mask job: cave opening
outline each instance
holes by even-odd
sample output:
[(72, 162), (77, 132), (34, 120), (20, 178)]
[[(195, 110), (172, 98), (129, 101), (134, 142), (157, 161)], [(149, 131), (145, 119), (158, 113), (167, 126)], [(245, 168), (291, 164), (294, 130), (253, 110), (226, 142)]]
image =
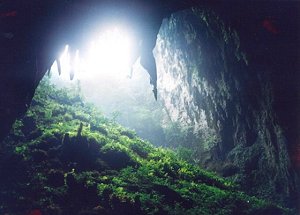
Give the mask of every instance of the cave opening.
[[(136, 54), (141, 47), (135, 47), (143, 41), (134, 41), (136, 37), (123, 27), (122, 32), (117, 26), (100, 31), (94, 39), (88, 39), (89, 47), (77, 43), (77, 47), (84, 47), (85, 52), (82, 56), (79, 50), (70, 50), (67, 44), (59, 59), (54, 62), (45, 78), (59, 88), (65, 87), (77, 91), (88, 102), (95, 104), (106, 116), (126, 127), (132, 129), (141, 137), (158, 146), (170, 147), (175, 150), (192, 164), (203, 165), (214, 170), (218, 170), (210, 162), (206, 163), (206, 157), (202, 155), (212, 150), (216, 150), (215, 159), (222, 159), (223, 156), (220, 151), (220, 138), (216, 131), (208, 125), (204, 110), (200, 110), (199, 116), (195, 116), (196, 109), (189, 110), (185, 108), (176, 110), (176, 101), (183, 99), (191, 100), (192, 95), (188, 95), (187, 89), (183, 89), (189, 70), (181, 65), (187, 63), (179, 59), (185, 56), (175, 53), (175, 59), (164, 59), (163, 53), (168, 53), (184, 50), (185, 43), (180, 47), (172, 48), (172, 44), (168, 47), (164, 46), (169, 42), (164, 33), (158, 34), (153, 54), (156, 62), (158, 81), (158, 100), (154, 98), (149, 75), (140, 62), (140, 58), (136, 59)], [(167, 28), (168, 19), (164, 19), (162, 28)], [(188, 106), (193, 104), (183, 101), (183, 105)], [(176, 95), (170, 95), (171, 92), (176, 93)], [(174, 42), (176, 47), (177, 41), (179, 37)], [(174, 75), (170, 70), (175, 71)], [(189, 115), (191, 110), (193, 115)]]
[[(0, 157), (0, 173), (5, 176), (0, 178), (0, 214), (152, 214), (246, 214), (296, 214), (299, 200), (299, 143), (297, 146), (297, 100), (296, 93), (287, 94), (296, 89), (297, 51), (297, 33), (291, 30), (296, 24), (290, 20), (295, 17), (293, 3), (277, 3), (274, 7), (267, 4), (254, 3), (244, 7), (238, 4), (232, 7), (238, 9), (228, 15), (228, 4), (195, 7), (177, 12), (178, 8), (165, 5), (155, 17), (147, 16), (141, 23), (135, 22), (136, 26), (142, 27), (143, 31), (133, 32), (128, 22), (126, 26), (114, 25), (97, 32), (85, 31), (80, 29), (95, 29), (95, 23), (91, 24), (78, 17), (77, 12), (97, 16), (98, 11), (92, 3), (88, 8), (76, 5), (66, 17), (75, 19), (61, 19), (67, 22), (55, 25), (40, 34), (43, 38), (31, 53), (27, 52), (26, 64), (34, 60), (34, 74), (28, 75), (28, 81), (17, 89), (25, 98), (23, 103), (8, 102), (8, 107), (13, 106), (20, 112), (27, 112), (16, 120), (9, 134), (2, 142), (4, 148)], [(141, 12), (134, 20), (144, 12), (148, 15), (161, 8), (157, 2), (151, 7), (142, 3), (137, 7)], [(14, 38), (1, 33), (0, 42)], [(118, 15), (127, 16), (117, 10), (108, 16)], [(30, 27), (38, 32), (39, 24)], [(32, 100), (31, 94), (40, 80)], [(6, 111), (8, 119), (15, 113)], [(290, 11), (292, 15), (287, 17), (284, 11)], [(33, 32), (28, 38), (37, 36)], [(131, 11), (131, 4), (125, 11)], [(10, 13), (0, 14), (1, 18)], [(287, 75), (281, 73), (284, 68)]]
[[(166, 118), (164, 109), (161, 101), (156, 101), (153, 95), (152, 88), (149, 82), (150, 78), (147, 72), (140, 63), (140, 57), (137, 59), (138, 45), (143, 41), (136, 41), (135, 35), (130, 35), (130, 31), (118, 26), (110, 27), (99, 32), (96, 37), (86, 40), (85, 45), (77, 45), (84, 48), (85, 52), (81, 54), (80, 50), (70, 50), (67, 44), (59, 59), (55, 61), (44, 78), (59, 88), (80, 88), (80, 94), (84, 97), (86, 101), (95, 104), (106, 116), (111, 118), (122, 125), (135, 130), (139, 136), (146, 139), (157, 145), (165, 145), (165, 133), (163, 129), (170, 120)], [(169, 80), (170, 84), (173, 82)]]

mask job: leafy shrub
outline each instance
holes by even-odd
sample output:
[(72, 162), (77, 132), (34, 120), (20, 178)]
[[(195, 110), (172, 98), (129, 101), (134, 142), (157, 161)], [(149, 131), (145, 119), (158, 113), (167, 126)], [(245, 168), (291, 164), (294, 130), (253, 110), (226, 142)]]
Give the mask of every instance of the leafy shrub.
[[(92, 105), (84, 103), (80, 96), (76, 96), (73, 91), (62, 89), (58, 90), (43, 80), (37, 91), (31, 106), (24, 119), (16, 122), (10, 135), (6, 140), (7, 152), (12, 156), (0, 157), (0, 169), (1, 175), (0, 194), (1, 203), (0, 208), (0, 214), (28, 214), (28, 211), (33, 211), (32, 204), (44, 214), (58, 213), (65, 214), (197, 214), (256, 214), (271, 213), (288, 214), (289, 211), (254, 197), (250, 197), (239, 191), (237, 186), (229, 180), (217, 176), (185, 161), (191, 152), (185, 149), (175, 152), (170, 149), (155, 147), (148, 142), (141, 139), (135, 134), (106, 118)], [(36, 129), (41, 131), (35, 138), (31, 139), (21, 131), (27, 118), (34, 119)]]

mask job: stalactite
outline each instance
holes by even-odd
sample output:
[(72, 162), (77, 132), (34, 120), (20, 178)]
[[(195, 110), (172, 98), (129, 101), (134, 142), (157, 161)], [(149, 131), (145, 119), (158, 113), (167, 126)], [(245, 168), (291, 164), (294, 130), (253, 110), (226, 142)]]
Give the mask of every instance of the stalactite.
[(59, 58), (57, 59), (56, 60), (58, 72), (59, 76), (60, 75), (62, 74), (61, 63)]

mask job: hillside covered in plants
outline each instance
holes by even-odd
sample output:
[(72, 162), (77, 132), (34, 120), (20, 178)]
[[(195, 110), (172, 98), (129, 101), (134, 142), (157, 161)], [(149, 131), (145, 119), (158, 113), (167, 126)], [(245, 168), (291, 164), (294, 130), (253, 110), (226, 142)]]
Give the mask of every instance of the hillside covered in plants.
[(260, 215), (292, 214), (292, 212), (279, 206), (253, 196), (249, 196), (239, 191), (239, 186), (228, 180), (217, 176), (185, 161), (177, 154), (171, 150), (164, 148), (158, 148), (138, 137), (135, 132), (122, 127), (113, 121), (105, 117), (91, 104), (86, 103), (81, 97), (79, 88), (67, 89), (57, 89), (44, 79), (39, 86), (29, 109), (24, 117), (16, 121), (9, 135), (2, 143), (2, 153), (0, 159), (0, 214), (19, 215), (60, 214), (64, 215), (77, 214), (136, 214), (154, 214), (158, 215), (171, 214), (183, 215), (194, 214), (200, 215), (253, 214)]

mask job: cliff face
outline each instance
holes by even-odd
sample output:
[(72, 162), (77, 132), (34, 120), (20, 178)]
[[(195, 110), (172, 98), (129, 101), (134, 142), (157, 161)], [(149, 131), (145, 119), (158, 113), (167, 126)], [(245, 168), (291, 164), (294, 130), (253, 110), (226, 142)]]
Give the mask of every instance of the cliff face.
[[(155, 53), (158, 69), (159, 94), (172, 120), (179, 121), (182, 125), (192, 126), (196, 135), (200, 136), (214, 136), (214, 141), (209, 142), (207, 146), (199, 145), (202, 149), (199, 158), (201, 164), (218, 171), (226, 176), (230, 176), (241, 183), (244, 189), (253, 194), (257, 194), (289, 205), (295, 194), (296, 177), (292, 168), (289, 150), (291, 143), (287, 135), (283, 118), (276, 109), (277, 89), (271, 76), (272, 72), (277, 72), (273, 65), (268, 64), (268, 59), (260, 59), (260, 63), (256, 61), (254, 55), (263, 55), (264, 50), (248, 51), (247, 44), (243, 44), (245, 37), (241, 39), (239, 32), (225, 23), (215, 13), (198, 9), (193, 9), (174, 14), (169, 19), (164, 21), (158, 37)], [(256, 37), (264, 37), (269, 31), (262, 26), (262, 33)], [(247, 41), (252, 44), (257, 41)], [(281, 83), (285, 86), (290, 83)], [(296, 100), (294, 105), (298, 105)]]

